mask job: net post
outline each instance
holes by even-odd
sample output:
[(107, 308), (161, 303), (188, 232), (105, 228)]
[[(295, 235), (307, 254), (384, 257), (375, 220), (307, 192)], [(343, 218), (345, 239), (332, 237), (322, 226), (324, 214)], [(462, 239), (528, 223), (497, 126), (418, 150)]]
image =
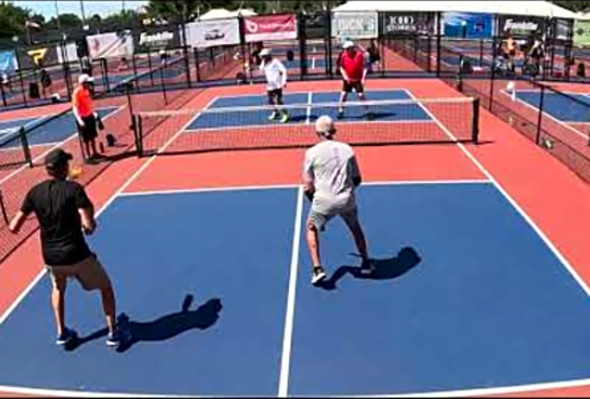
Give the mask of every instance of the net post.
[(542, 117), (544, 105), (545, 89), (544, 85), (540, 85), (541, 89), (541, 95), (539, 104), (538, 117), (537, 126), (536, 139), (535, 141), (537, 145), (540, 145), (541, 133)]
[(165, 104), (168, 104), (167, 97), (165, 81), (164, 74), (164, 70), (165, 70), (169, 69), (167, 68), (168, 64), (167, 63), (167, 59), (164, 60), (164, 66), (159, 69), (160, 73), (160, 77), (162, 89), (162, 92)]
[(0, 192), (0, 210), (2, 214), (2, 217), (6, 225), (9, 225), (9, 221), (7, 212), (3, 197), (1, 190)]
[(136, 117), (135, 121), (137, 134), (137, 153), (138, 157), (143, 157), (143, 121), (140, 113)]
[(193, 50), (196, 68), (196, 80), (197, 82), (201, 82), (200, 63), (198, 52), (198, 48), (194, 46)]
[(106, 89), (106, 92), (110, 92), (110, 84), (109, 77), (108, 64), (106, 59), (101, 57), (100, 61), (101, 67), (103, 74), (103, 81), (105, 85)]
[(489, 104), (489, 108), (488, 106), (489, 111), (492, 111), (493, 105), (494, 88), (495, 74), (495, 70), (494, 63), (496, 59), (497, 53), (496, 54), (497, 50), (496, 47), (498, 46), (497, 39), (498, 38), (495, 34), (492, 40), (492, 64), (490, 78), (490, 83)]
[(183, 18), (181, 24), (181, 34), (183, 46), (183, 53), (184, 61), (186, 72), (185, 70), (188, 87), (191, 88), (192, 86), (192, 80), (190, 74), (190, 66), (189, 53), (188, 46), (186, 38), (186, 16), (183, 11)]
[(479, 142), (479, 125), (480, 115), (479, 117), (480, 109), (480, 98), (476, 96), (473, 100), (472, 125), (472, 140), (474, 144), (478, 144)]
[(5, 90), (4, 86), (4, 82), (3, 81), (0, 85), (0, 89), (2, 97), (2, 102), (4, 107), (5, 106), (6, 108), (7, 104)]
[(25, 161), (29, 166), (31, 168), (33, 168), (33, 163), (31, 154), (30, 149), (26, 135), (26, 131), (24, 127), (21, 126), (19, 129), (19, 134), (21, 141), (21, 143), (23, 150)]
[(305, 27), (306, 23), (305, 22), (305, 15), (299, 12), (297, 15), (298, 29), (299, 43), (300, 57), (299, 55), (300, 63), (300, 80), (303, 81), (305, 76), (308, 74), (307, 65), (307, 53), (306, 49), (307, 41)]
[(436, 25), (436, 55), (437, 53), (436, 60), (436, 75), (438, 79), (440, 77), (441, 67), (441, 35), (440, 29), (442, 14), (439, 10), (439, 12), (437, 12)]

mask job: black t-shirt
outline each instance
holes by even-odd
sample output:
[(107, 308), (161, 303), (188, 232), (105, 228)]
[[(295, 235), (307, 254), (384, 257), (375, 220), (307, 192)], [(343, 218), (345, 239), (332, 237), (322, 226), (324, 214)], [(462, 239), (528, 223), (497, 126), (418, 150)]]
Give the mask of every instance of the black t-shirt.
[(71, 265), (83, 260), (92, 254), (84, 238), (80, 215), (77, 209), (93, 206), (84, 189), (80, 184), (71, 181), (51, 179), (38, 184), (29, 191), (20, 210), (27, 215), (34, 212), (39, 221), (44, 262), (49, 266), (64, 265)]

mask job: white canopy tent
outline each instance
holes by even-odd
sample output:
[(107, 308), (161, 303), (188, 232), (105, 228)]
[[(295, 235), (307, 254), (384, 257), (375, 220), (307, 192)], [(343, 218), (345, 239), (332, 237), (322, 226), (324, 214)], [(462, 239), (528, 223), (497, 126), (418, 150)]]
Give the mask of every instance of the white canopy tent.
[(445, 12), (465, 12), (499, 14), (507, 14), (528, 16), (562, 18), (567, 19), (578, 19), (579, 15), (547, 1), (495, 1), (487, 0), (465, 1), (364, 1), (354, 0), (333, 9), (333, 12), (346, 11), (370, 11)]
[(244, 9), (233, 11), (226, 10), (226, 9), (219, 8), (217, 9), (211, 9), (206, 13), (200, 16), (199, 21), (203, 21), (217, 19), (230, 18), (234, 18), (240, 16), (253, 16), (257, 15), (255, 12), (249, 9)]

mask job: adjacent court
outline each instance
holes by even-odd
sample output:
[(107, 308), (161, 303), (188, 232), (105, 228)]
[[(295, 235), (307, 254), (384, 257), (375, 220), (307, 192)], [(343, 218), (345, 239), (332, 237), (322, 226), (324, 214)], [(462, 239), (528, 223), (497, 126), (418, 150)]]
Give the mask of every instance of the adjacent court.
[[(75, 118), (72, 112), (69, 112), (60, 116), (48, 115), (36, 117), (12, 119), (8, 119), (0, 121), (0, 142), (10, 142), (5, 148), (17, 148), (21, 146), (21, 142), (17, 140), (12, 140), (18, 133), (20, 128), (33, 129), (34, 134), (27, 136), (29, 144), (34, 146), (39, 145), (47, 145), (56, 144), (68, 138), (77, 132)], [(117, 107), (105, 107), (96, 110), (101, 118), (106, 118), (117, 110)]]

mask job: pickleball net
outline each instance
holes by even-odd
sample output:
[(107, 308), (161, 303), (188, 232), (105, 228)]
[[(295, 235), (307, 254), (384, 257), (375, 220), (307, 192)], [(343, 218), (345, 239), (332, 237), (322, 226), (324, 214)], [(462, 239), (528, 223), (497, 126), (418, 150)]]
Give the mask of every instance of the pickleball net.
[(457, 97), (452, 98), (387, 100), (360, 102), (348, 102), (343, 105), (343, 117), (338, 117), (339, 104), (335, 102), (289, 104), (281, 107), (290, 114), (290, 120), (284, 124), (280, 120), (280, 115), (274, 120), (269, 119), (274, 110), (273, 106), (216, 107), (200, 109), (185, 109), (170, 111), (139, 112), (134, 115), (136, 127), (136, 144), (140, 155), (171, 153), (186, 153), (211, 151), (285, 148), (309, 147), (317, 142), (317, 137), (314, 133), (314, 123), (321, 115), (330, 115), (336, 123), (338, 139), (354, 145), (384, 145), (433, 143), (478, 142), (479, 123), (478, 98)]

